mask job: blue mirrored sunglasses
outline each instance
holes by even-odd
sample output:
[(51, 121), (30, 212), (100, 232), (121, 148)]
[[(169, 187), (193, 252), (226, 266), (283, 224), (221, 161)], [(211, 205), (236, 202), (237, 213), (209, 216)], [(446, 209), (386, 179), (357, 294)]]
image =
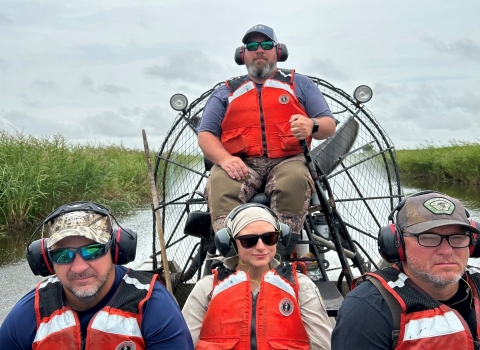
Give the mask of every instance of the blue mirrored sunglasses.
[(91, 261), (105, 256), (111, 245), (111, 241), (105, 244), (96, 243), (87, 245), (77, 248), (62, 248), (52, 249), (48, 251), (48, 253), (53, 263), (60, 264), (68, 264), (72, 263), (77, 253), (81, 256), (84, 261)]

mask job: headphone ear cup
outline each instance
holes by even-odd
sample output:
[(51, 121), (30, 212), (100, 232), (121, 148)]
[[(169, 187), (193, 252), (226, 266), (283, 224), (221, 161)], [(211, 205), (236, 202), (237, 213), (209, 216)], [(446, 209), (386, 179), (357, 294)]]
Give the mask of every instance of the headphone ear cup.
[(403, 238), (397, 225), (391, 223), (390, 225), (382, 227), (379, 232), (378, 239), (378, 249), (380, 254), (387, 262), (392, 263), (403, 261), (405, 261), (404, 244)]
[(55, 274), (53, 267), (53, 264), (48, 254), (47, 242), (45, 238), (32, 242), (27, 248), (26, 253), (26, 258), (28, 262), (30, 268), (34, 275), (39, 275), (44, 277)]
[(284, 62), (287, 60), (289, 55), (288, 50), (286, 45), (281, 43), (278, 43), (277, 46), (277, 61), (280, 62)]
[(236, 48), (234, 56), (235, 62), (239, 65), (243, 65), (245, 64), (244, 57), (244, 49), (241, 45), (241, 47)]
[(280, 238), (280, 240), (283, 246), (286, 247), (287, 247), (290, 241), (291, 237), (289, 226), (283, 223), (279, 222)]
[(122, 265), (126, 264), (135, 260), (137, 244), (137, 234), (132, 230), (119, 227), (114, 232), (111, 239), (112, 241), (111, 250), (112, 260), (114, 264), (118, 265)]
[(236, 243), (233, 238), (231, 238), (230, 230), (227, 228), (221, 228), (215, 235), (214, 239), (215, 245), (220, 254), (224, 257), (235, 255), (237, 251)]
[[(475, 258), (476, 258), (480, 257), (480, 243), (478, 239), (477, 241), (477, 234), (474, 232), (472, 232), (473, 237), (472, 235), (471, 243), (469, 251), (470, 253), (470, 257)], [(480, 227), (480, 223), (479, 223), (474, 220), (470, 218), (468, 218), (469, 221), (471, 226), (475, 228), (479, 228)]]

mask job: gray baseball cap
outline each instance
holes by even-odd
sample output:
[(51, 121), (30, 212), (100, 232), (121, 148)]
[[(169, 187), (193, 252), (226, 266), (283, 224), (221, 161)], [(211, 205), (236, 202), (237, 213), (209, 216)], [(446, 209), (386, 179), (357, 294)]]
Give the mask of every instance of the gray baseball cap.
[(262, 34), (266, 36), (275, 42), (278, 42), (274, 31), (271, 27), (261, 24), (257, 24), (249, 29), (244, 36), (242, 40), (243, 43), (246, 44), (248, 38), (251, 34), (258, 33)]
[(402, 232), (405, 231), (411, 233), (421, 233), (429, 230), (435, 228), (448, 225), (460, 225), (472, 232), (480, 234), (479, 230), (470, 225), (465, 208), (459, 200), (437, 192), (432, 192), (407, 198), (404, 205), (399, 211), (396, 217), (396, 222)]
[(53, 220), (53, 222), (50, 227), (49, 236), (47, 240), (47, 247), (49, 248), (59, 241), (66, 237), (73, 236), (81, 236), (92, 240), (98, 243), (105, 244), (109, 242), (111, 235), (109, 217), (97, 213), (85, 211), (74, 211), (61, 215)]

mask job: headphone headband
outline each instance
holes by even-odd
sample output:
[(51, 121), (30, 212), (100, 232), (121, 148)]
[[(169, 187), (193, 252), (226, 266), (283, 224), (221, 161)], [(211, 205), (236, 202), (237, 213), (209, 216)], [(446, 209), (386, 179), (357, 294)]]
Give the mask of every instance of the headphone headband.
[[(425, 190), (413, 194), (405, 198), (400, 202), (397, 205), (389, 215), (388, 218), (390, 224), (380, 228), (378, 236), (378, 249), (381, 256), (388, 262), (393, 263), (403, 261), (406, 259), (405, 248), (405, 244), (401, 228), (398, 224), (397, 219), (399, 212), (411, 198), (427, 194), (434, 193), (445, 196), (448, 196), (441, 192), (429, 190)], [(473, 235), (470, 244), (470, 254), (480, 254), (480, 247), (476, 250), (477, 234), (472, 231)], [(470, 225), (475, 228), (476, 227), (475, 222), (471, 219), (467, 210), (465, 208), (465, 213)]]
[(217, 248), (220, 254), (225, 257), (236, 255), (238, 250), (236, 242), (231, 231), (228, 227), (228, 220), (232, 220), (243, 210), (253, 207), (258, 207), (264, 209), (274, 217), (276, 224), (275, 229), (280, 232), (280, 238), (282, 245), (287, 246), (290, 239), (290, 231), (288, 226), (280, 222), (278, 216), (268, 207), (259, 203), (253, 202), (242, 204), (234, 208), (227, 216), (225, 220), (224, 227), (215, 234), (214, 241)]
[(77, 211), (90, 211), (113, 219), (118, 226), (118, 229), (114, 230), (111, 227), (111, 234), (110, 238), (112, 244), (110, 249), (113, 263), (120, 265), (126, 264), (134, 260), (136, 255), (137, 235), (135, 232), (129, 229), (125, 229), (120, 225), (115, 217), (108, 208), (98, 203), (85, 201), (78, 201), (65, 204), (59, 207), (49, 214), (46, 218), (34, 231), (27, 244), (26, 255), (27, 260), (32, 271), (35, 275), (48, 276), (54, 273), (53, 264), (48, 254), (47, 239), (43, 238), (32, 242), (34, 235), (46, 224), (64, 214)]

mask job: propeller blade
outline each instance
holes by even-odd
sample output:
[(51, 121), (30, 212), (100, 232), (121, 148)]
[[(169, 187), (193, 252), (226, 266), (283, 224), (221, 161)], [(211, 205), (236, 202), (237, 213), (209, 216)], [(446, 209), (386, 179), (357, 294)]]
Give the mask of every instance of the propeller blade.
[(349, 152), (354, 143), (357, 136), (359, 127), (358, 123), (352, 115), (350, 118), (337, 129), (336, 133), (318, 146), (311, 150), (310, 153), (313, 160), (316, 161), (325, 174), (330, 174), (340, 162), (340, 157)]

